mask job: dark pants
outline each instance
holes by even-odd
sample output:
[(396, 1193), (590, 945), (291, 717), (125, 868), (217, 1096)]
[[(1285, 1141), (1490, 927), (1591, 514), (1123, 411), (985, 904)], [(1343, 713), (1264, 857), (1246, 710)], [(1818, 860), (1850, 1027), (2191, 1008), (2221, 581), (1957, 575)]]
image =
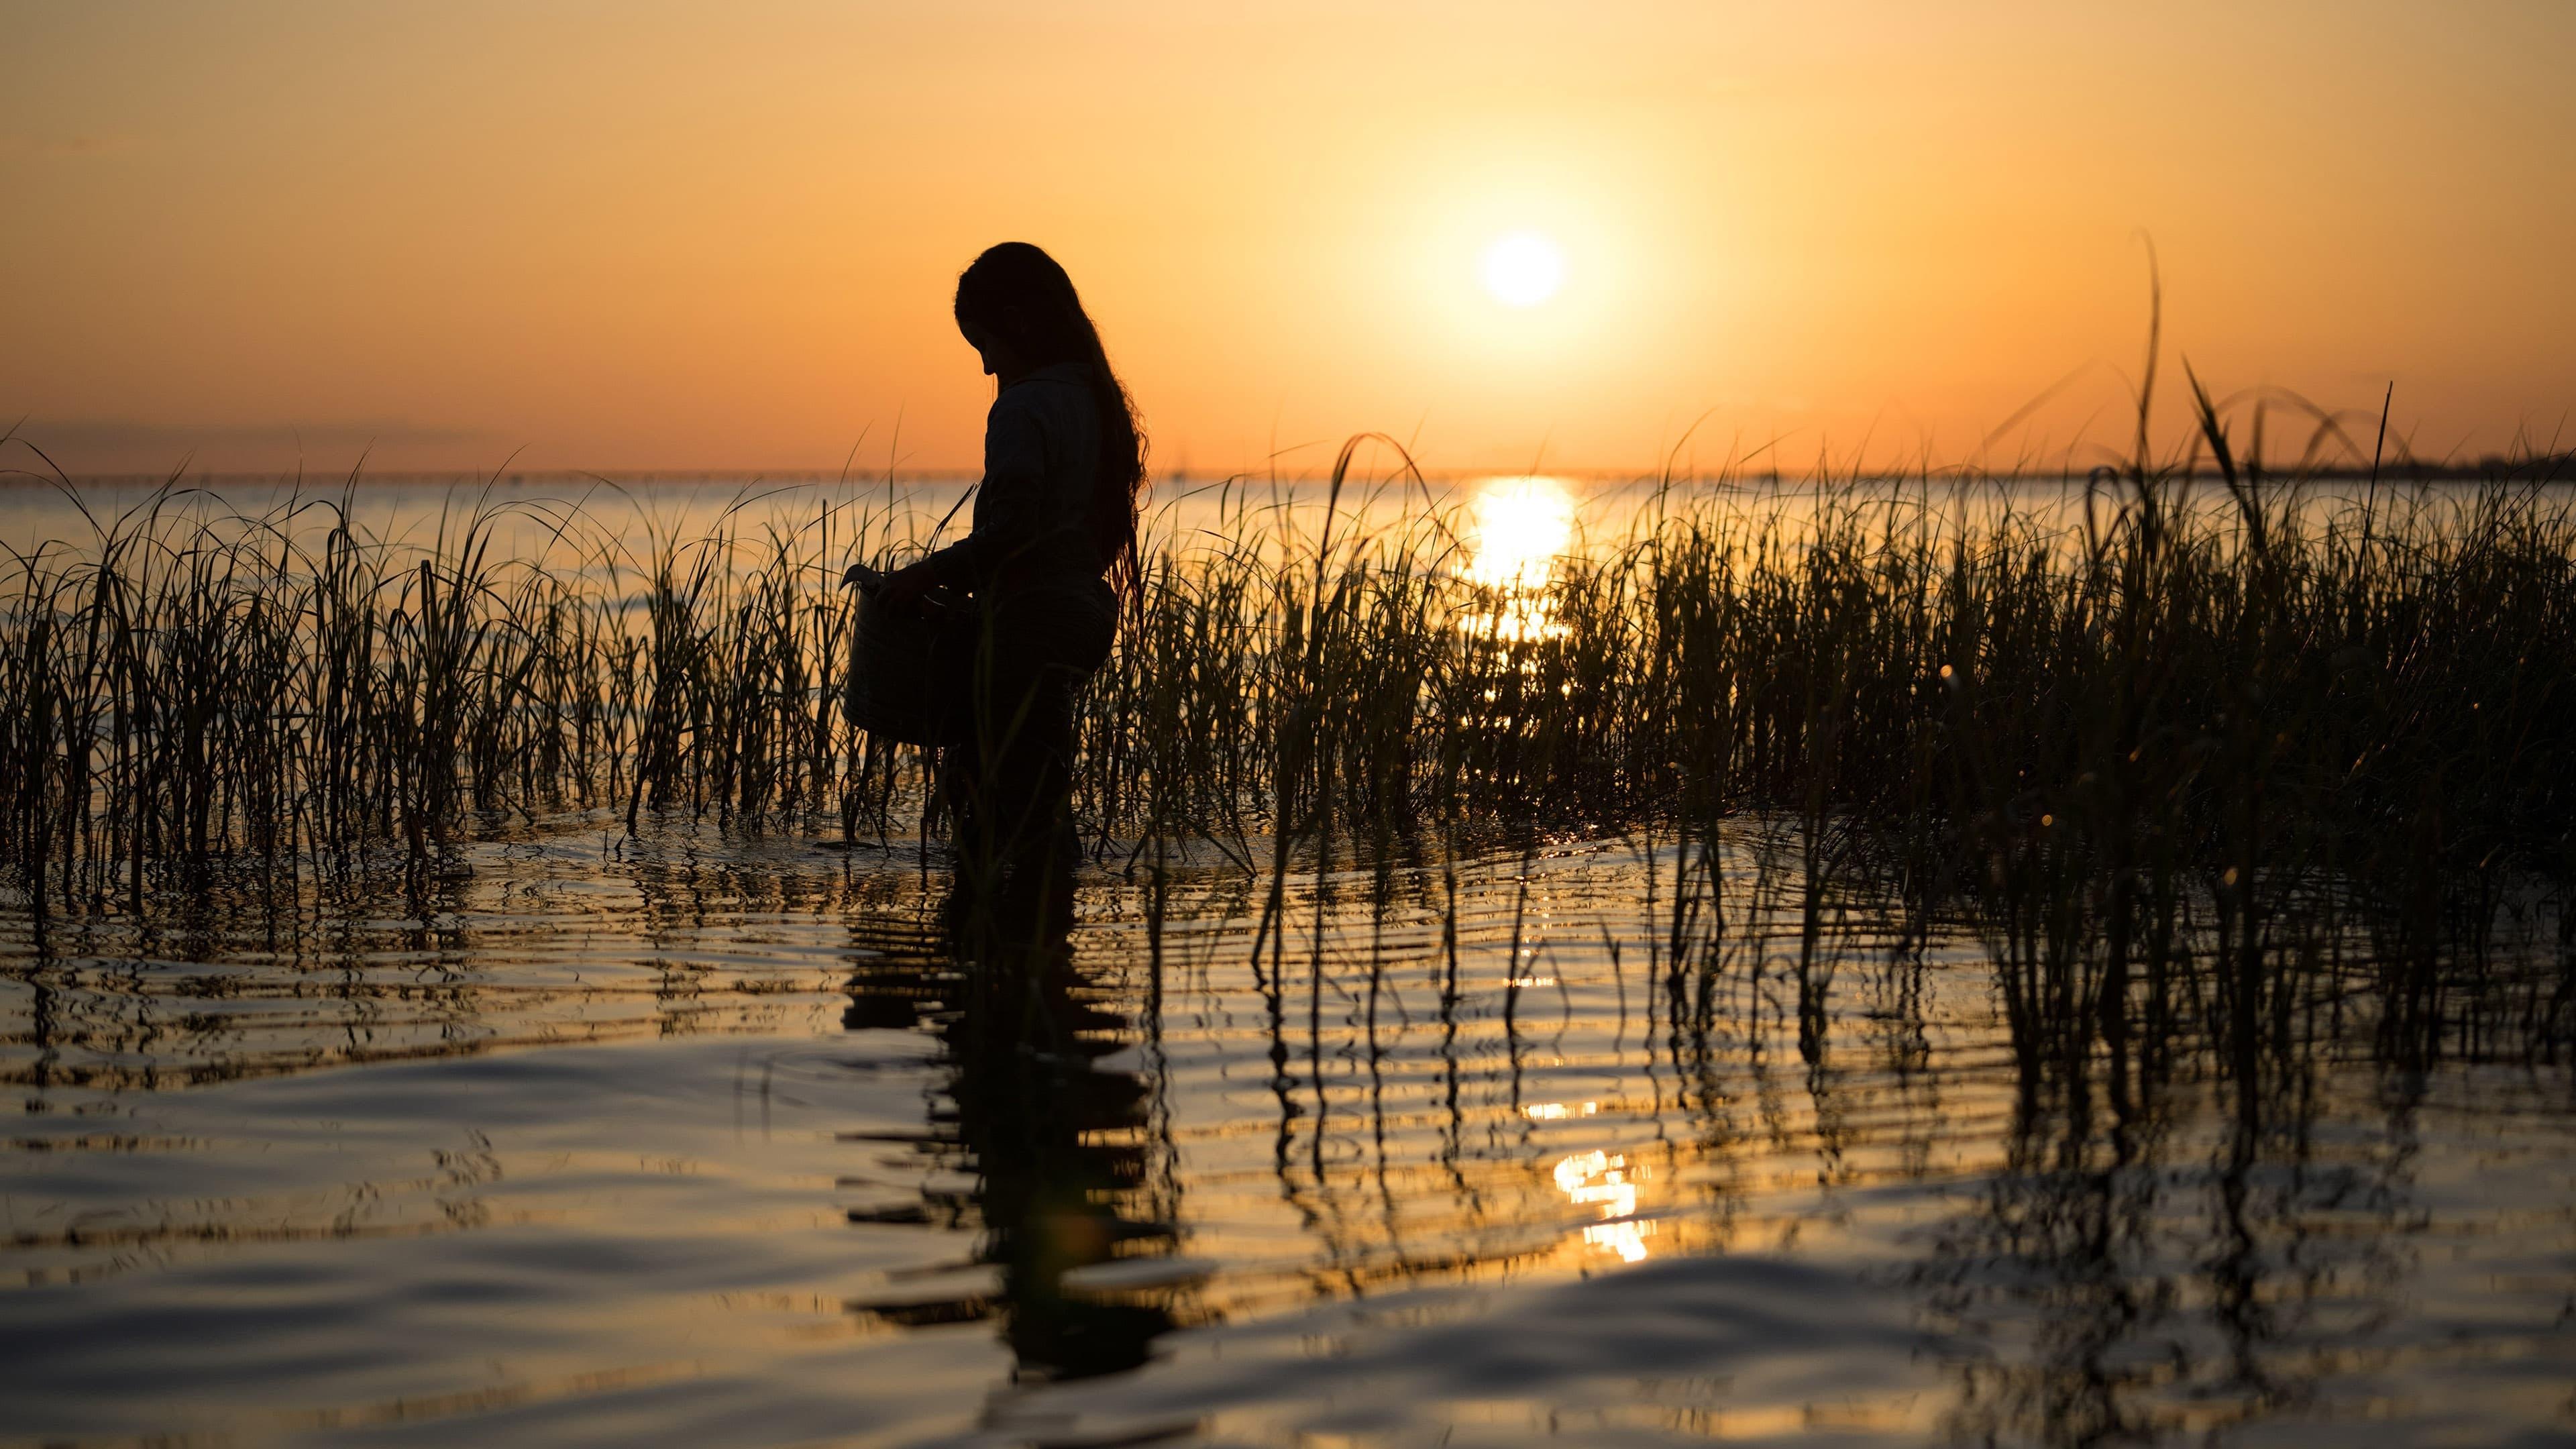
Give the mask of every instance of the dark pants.
[(970, 681), (970, 742), (941, 751), (940, 785), (953, 822), (960, 885), (969, 899), (989, 896), (1012, 880), (1037, 888), (1072, 866), (1075, 847), (1070, 811), (1071, 773), (1075, 744), (1075, 694), (1107, 658), (1115, 627), (1114, 603), (1104, 585), (1093, 589), (1049, 589), (1004, 596), (988, 607)]

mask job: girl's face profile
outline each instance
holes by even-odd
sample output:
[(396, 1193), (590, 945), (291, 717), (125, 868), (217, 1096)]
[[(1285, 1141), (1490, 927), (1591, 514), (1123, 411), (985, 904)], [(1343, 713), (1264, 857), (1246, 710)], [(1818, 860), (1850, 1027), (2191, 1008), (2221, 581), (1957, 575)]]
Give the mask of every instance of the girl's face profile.
[(1018, 357), (1013, 349), (974, 323), (961, 320), (958, 325), (963, 338), (978, 352), (984, 374), (999, 377), (1018, 370)]

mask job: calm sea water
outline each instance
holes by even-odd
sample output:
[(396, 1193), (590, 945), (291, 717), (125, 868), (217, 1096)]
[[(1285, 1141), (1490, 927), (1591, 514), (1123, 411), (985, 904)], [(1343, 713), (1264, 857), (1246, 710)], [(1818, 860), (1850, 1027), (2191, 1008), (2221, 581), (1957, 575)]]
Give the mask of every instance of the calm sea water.
[[(157, 482), (89, 480), (70, 490), (24, 481), (0, 482), (0, 545), (23, 553), (49, 541), (86, 551), (97, 533), (156, 505), (167, 517), (259, 517), (263, 528), (318, 544), (345, 495), (357, 525), (390, 544), (425, 549), (479, 512), (489, 515), (494, 557), (545, 558), (564, 518), (579, 516), (581, 544), (612, 538), (634, 555), (648, 554), (655, 539), (698, 540), (722, 526), (754, 542), (773, 531), (810, 535), (827, 514), (839, 539), (856, 524), (896, 520), (899, 538), (953, 537), (971, 521), (962, 507), (973, 478), (925, 474), (871, 479), (656, 478), (620, 483), (548, 475), (499, 481), (398, 479), (363, 482), (350, 491), (329, 480), (295, 482), (245, 476), (212, 476), (164, 490)], [(1817, 495), (1798, 482), (1466, 476), (1422, 478), (1383, 469), (1353, 476), (1337, 495), (1322, 477), (1158, 478), (1148, 498), (1150, 516), (1185, 548), (1202, 541), (1199, 532), (1292, 513), (1311, 535), (1331, 498), (1342, 529), (1385, 526), (1452, 508), (1463, 514), (1467, 550), (1495, 541), (1511, 552), (1563, 545), (1578, 526), (1595, 538), (1617, 538), (1640, 508), (1715, 498), (1794, 516)], [(1870, 482), (1870, 494), (1897, 500), (1901, 517), (1933, 513), (1991, 519), (2003, 508), (2080, 529), (2085, 488), (2081, 479), (1971, 483), (1939, 479)], [(2231, 506), (2219, 487), (2206, 483), (2184, 495), (2221, 515)], [(2335, 483), (2306, 490), (2329, 505), (2351, 495), (2358, 485)], [(2436, 483), (2431, 495), (2466, 497), (2472, 489)]]
[(1266, 889), (1212, 860), (1186, 864), (1160, 932), (1115, 857), (1083, 874), (1064, 967), (996, 986), (939, 944), (939, 875), (910, 843), (844, 850), (667, 825), (638, 840), (576, 818), (469, 848), (441, 878), (360, 888), (235, 878), (143, 930), (113, 920), (35, 940), (24, 914), (0, 914), (0, 1071), (18, 1108), (0, 1159), (0, 1438), (22, 1443), (1111, 1444), (1934, 1443), (1938, 1442), (2543, 1443), (2576, 1437), (2576, 1080), (2511, 1052), (2401, 1068), (2320, 1027), (2294, 1089), (2242, 1097), (2207, 1060), (2180, 1053), (2148, 1101), (2079, 1111), (2025, 1088), (1972, 933), (1903, 947), (1863, 904), (1839, 907), (1807, 976), (1825, 1011), (1799, 1030), (1796, 851), (1747, 822), (1726, 860), (1738, 940), (1705, 991), (1664, 962), (1670, 847), (1592, 839), (1422, 869), (1305, 871), (1288, 884), (1283, 935), (1258, 943)]
[[(1986, 942), (1962, 924), (1907, 940), (1867, 901), (1838, 900), (1807, 952), (1794, 840), (1751, 821), (1726, 843), (1731, 943), (1712, 973), (1670, 971), (1670, 842), (1585, 838), (1444, 864), (1299, 870), (1280, 896), (1211, 855), (1183, 862), (1163, 909), (1117, 848), (1082, 874), (1059, 965), (1008, 974), (952, 954), (936, 924), (945, 871), (917, 842), (828, 849), (809, 831), (758, 835), (570, 816), (481, 838), (430, 879), (219, 875), (135, 921), (35, 925), (0, 897), (0, 1074), (19, 1110), (0, 1154), (0, 1441), (19, 1443), (1265, 1445), (1800, 1443), (2548, 1443), (2576, 1441), (2576, 1074), (2509, 1035), (2432, 1061), (2385, 1056), (2358, 1012), (2304, 1022), (2291, 1063), (2255, 1093), (2186, 1041), (2120, 1103), (2051, 1088), (2013, 1052)], [(1582, 520), (1615, 532), (1622, 491), (1522, 478), (1364, 497), (1379, 518), (1455, 501), (1476, 577), (1503, 586), (1541, 579)], [(585, 504), (631, 550), (736, 524), (796, 528), (825, 508), (889, 508), (923, 534), (963, 486), (921, 480), (784, 492), (660, 484)], [(383, 535), (429, 543), (448, 488), (362, 489), (360, 516)], [(0, 509), (9, 544), (90, 537), (68, 498), (21, 488)], [(517, 490), (496, 552), (536, 555), (561, 484)], [(282, 495), (231, 484), (179, 506), (260, 512)], [(1226, 519), (1242, 494), (1191, 499), (1186, 528)], [(83, 498), (105, 516), (143, 496), (111, 488)]]

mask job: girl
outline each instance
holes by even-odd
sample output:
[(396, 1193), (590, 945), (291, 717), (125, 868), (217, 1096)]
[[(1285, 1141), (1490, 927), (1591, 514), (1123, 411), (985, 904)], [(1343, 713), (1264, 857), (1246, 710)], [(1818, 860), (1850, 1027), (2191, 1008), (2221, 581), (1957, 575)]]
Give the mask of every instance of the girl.
[(936, 585), (974, 595), (980, 616), (969, 677), (969, 743), (942, 751), (938, 774), (957, 829), (963, 899), (1008, 876), (1042, 882), (1071, 867), (1075, 851), (1069, 804), (1075, 692), (1109, 655), (1120, 598), (1135, 587), (1144, 443), (1137, 415), (1065, 271), (1040, 248), (1013, 241), (984, 251), (959, 278), (954, 304), (956, 324), (1000, 389), (987, 418), (984, 471), (967, 536), (885, 578), (877, 600), (902, 607)]

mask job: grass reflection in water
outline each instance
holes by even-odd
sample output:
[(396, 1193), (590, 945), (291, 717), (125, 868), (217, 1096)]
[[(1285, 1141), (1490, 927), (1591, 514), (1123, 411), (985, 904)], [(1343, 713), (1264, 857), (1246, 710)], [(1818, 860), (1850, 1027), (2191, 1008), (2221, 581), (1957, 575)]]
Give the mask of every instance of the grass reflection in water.
[[(2504, 902), (2486, 939), (2487, 995), (2440, 1053), (2402, 1057), (2369, 998), (2379, 974), (2367, 933), (2266, 940), (2301, 1002), (2246, 1075), (2212, 985), (2228, 938), (2207, 898), (2180, 901), (2172, 1024), (2115, 1089), (2100, 1047), (2079, 1076), (2003, 1008), (1992, 938), (1966, 919), (1916, 928), (1901, 897), (1805, 875), (1794, 821), (1745, 821), (1714, 843), (1729, 925), (1671, 956), (1672, 840), (1562, 838), (1428, 866), (1300, 868), (1287, 893), (1288, 951), (1260, 934), (1259, 889), (1213, 851), (1168, 862), (1157, 928), (1151, 882), (1087, 873), (1061, 944), (1012, 964), (949, 953), (909, 858), (673, 831), (603, 859), (576, 834), (467, 848), (424, 927), (381, 899), (370, 924), (272, 929), (255, 892), (144, 967), (120, 924), (12, 969), (10, 1073), (30, 1106), (11, 1151), (13, 1399), (65, 1434), (369, 1420), (397, 1401), (461, 1431), (546, 1440), (649, 1391), (715, 1440), (771, 1438), (754, 1399), (815, 1430), (856, 1417), (1002, 1442), (1203, 1418), (1283, 1441), (1356, 1407), (1389, 1422), (1537, 1434), (1525, 1405), (1646, 1438), (1823, 1418), (1865, 1437), (2164, 1438), (2275, 1420), (2405, 1440), (2420, 1423), (2551, 1422), (2563, 1399), (2576, 1134), (2567, 1069), (2517, 1028), (2515, 982), (2555, 971), (2555, 926)], [(227, 1331), (219, 1286), (272, 1277), (264, 1311), (324, 1323), (404, 1367), (313, 1371), (287, 1336)], [(497, 1361), (468, 1284), (498, 1288), (531, 1251), (549, 1258), (544, 1318), (516, 1317)], [(1266, 1324), (1304, 1324), (1355, 1354), (1340, 1390), (1298, 1389)], [(162, 1343), (155, 1382), (130, 1377), (133, 1335), (186, 1302), (197, 1338)], [(1616, 1366), (1561, 1336), (1618, 1293)], [(1506, 1342), (1525, 1343), (1506, 1392), (1486, 1375)]]
[(263, 519), (139, 519), (91, 556), (20, 559), (6, 577), (4, 1072), (24, 1106), (7, 1155), (12, 1292), (0, 1304), (11, 1406), (41, 1435), (370, 1433), (406, 1422), (520, 1439), (821, 1440), (1085, 1441), (1191, 1423), (1257, 1442), (1333, 1433), (1687, 1437), (1829, 1425), (1853, 1438), (2069, 1443), (2326, 1432), (2357, 1441), (2569, 1428), (2576, 949), (2568, 894), (2576, 515), (2554, 481), (2344, 493), (2150, 463), (2053, 491), (1946, 480), (1637, 491), (1633, 513), (1589, 538), (1527, 479), (1458, 514), (1402, 469), (1372, 487), (1348, 457), (1322, 497), (1235, 485), (1166, 516), (1155, 576), (1090, 710), (1080, 803), (1100, 846), (1065, 921), (1007, 960), (942, 944), (915, 757), (843, 730), (825, 689), (844, 621), (823, 561), (911, 526), (810, 496), (816, 522), (524, 569), (452, 540), (408, 553), (330, 508)]

